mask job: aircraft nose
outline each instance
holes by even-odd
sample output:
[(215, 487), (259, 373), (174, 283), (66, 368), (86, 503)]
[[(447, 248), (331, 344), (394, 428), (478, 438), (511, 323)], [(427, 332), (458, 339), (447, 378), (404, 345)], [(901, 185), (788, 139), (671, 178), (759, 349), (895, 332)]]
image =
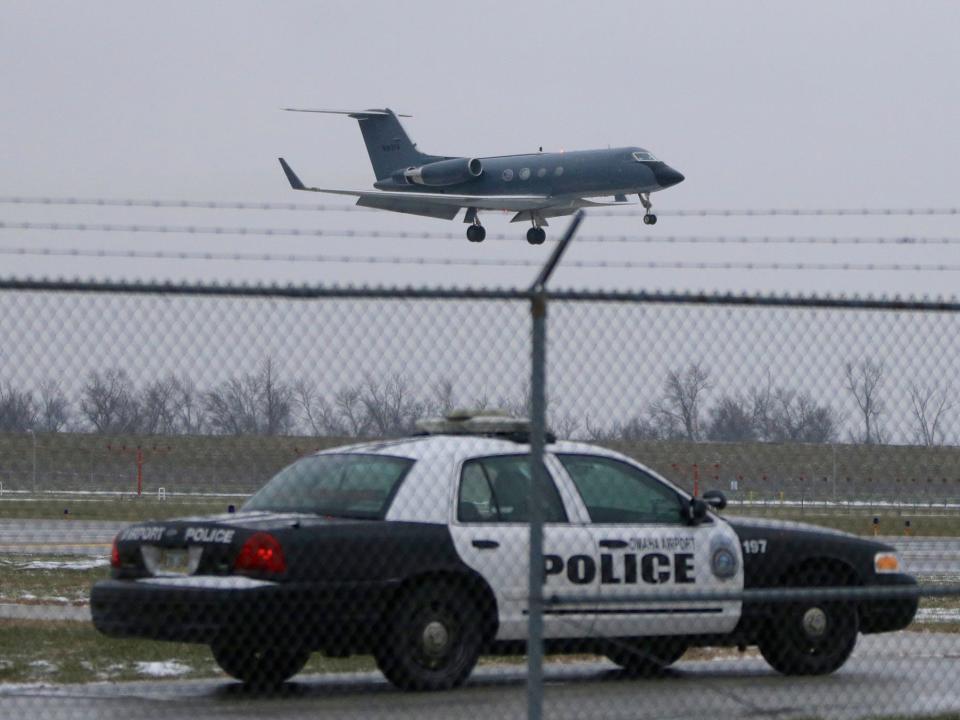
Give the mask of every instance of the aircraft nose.
[(663, 188), (668, 188), (681, 182), (686, 178), (680, 172), (665, 164), (661, 164), (654, 168), (654, 174), (658, 184)]

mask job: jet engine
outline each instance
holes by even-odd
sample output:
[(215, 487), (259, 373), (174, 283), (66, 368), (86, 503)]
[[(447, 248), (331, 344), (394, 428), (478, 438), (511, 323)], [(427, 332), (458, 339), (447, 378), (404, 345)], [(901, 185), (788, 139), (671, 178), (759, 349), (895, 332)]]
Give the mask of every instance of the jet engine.
[(481, 160), (474, 158), (456, 158), (429, 163), (418, 167), (411, 167), (404, 171), (404, 176), (409, 182), (426, 186), (446, 186), (460, 184), (478, 178), (483, 172)]

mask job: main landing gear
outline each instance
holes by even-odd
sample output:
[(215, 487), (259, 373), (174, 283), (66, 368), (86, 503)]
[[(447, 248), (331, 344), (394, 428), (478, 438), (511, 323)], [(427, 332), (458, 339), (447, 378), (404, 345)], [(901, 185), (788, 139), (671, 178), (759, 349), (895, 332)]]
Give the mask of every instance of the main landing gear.
[(478, 221), (473, 224), (469, 225), (466, 232), (467, 238), (470, 242), (480, 243), (485, 239), (486, 233), (485, 229)]
[(467, 209), (464, 219), (464, 222), (469, 224), (466, 232), (467, 238), (470, 242), (477, 243), (481, 242), (485, 239), (486, 233), (485, 229), (480, 222), (477, 209), (473, 207)]
[(529, 244), (534, 245), (539, 245), (544, 243), (546, 236), (546, 231), (541, 227), (535, 226), (528, 229), (526, 237)]
[(651, 225), (655, 225), (657, 222), (657, 215), (651, 212), (652, 208), (652, 203), (649, 197), (649, 193), (639, 193), (639, 198), (641, 203), (646, 211), (643, 220), (644, 224)]

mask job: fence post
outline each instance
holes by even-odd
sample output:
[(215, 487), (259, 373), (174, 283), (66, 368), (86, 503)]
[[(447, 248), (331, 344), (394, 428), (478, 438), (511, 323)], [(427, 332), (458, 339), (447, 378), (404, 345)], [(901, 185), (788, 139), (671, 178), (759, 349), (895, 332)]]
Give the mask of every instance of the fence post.
[(531, 498), (529, 518), (528, 634), (527, 643), (528, 666), (527, 679), (527, 716), (529, 720), (541, 720), (543, 707), (543, 519), (542, 490), (549, 481), (545, 474), (543, 459), (546, 440), (546, 323), (547, 307), (546, 284), (583, 218), (583, 210), (576, 214), (531, 288), (532, 347), (531, 352), (531, 427), (530, 444)]

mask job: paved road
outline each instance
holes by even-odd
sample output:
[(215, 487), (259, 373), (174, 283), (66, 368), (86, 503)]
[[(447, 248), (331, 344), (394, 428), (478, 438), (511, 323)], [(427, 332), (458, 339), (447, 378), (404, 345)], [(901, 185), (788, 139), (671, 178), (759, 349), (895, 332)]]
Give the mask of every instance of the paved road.
[[(898, 634), (863, 638), (852, 660), (836, 675), (812, 678), (787, 678), (776, 675), (758, 658), (715, 661), (682, 662), (659, 678), (641, 680), (629, 679), (608, 663), (594, 662), (547, 666), (544, 717), (555, 719), (627, 719), (708, 717), (712, 720), (798, 717), (851, 718), (902, 713), (927, 714), (960, 711), (960, 635)], [(525, 717), (525, 678), (522, 666), (482, 667), (464, 688), (452, 692), (419, 694), (397, 692), (376, 673), (301, 677), (274, 694), (257, 694), (229, 680), (102, 683), (74, 686), (0, 685), (0, 716), (76, 720), (88, 717), (156, 720), (185, 717), (197, 720), (208, 718), (412, 718), (419, 720), (468, 718), (505, 720)]]
[(0, 521), (0, 554), (59, 554), (102, 555), (108, 552), (114, 536), (130, 522), (60, 520), (4, 519)]

